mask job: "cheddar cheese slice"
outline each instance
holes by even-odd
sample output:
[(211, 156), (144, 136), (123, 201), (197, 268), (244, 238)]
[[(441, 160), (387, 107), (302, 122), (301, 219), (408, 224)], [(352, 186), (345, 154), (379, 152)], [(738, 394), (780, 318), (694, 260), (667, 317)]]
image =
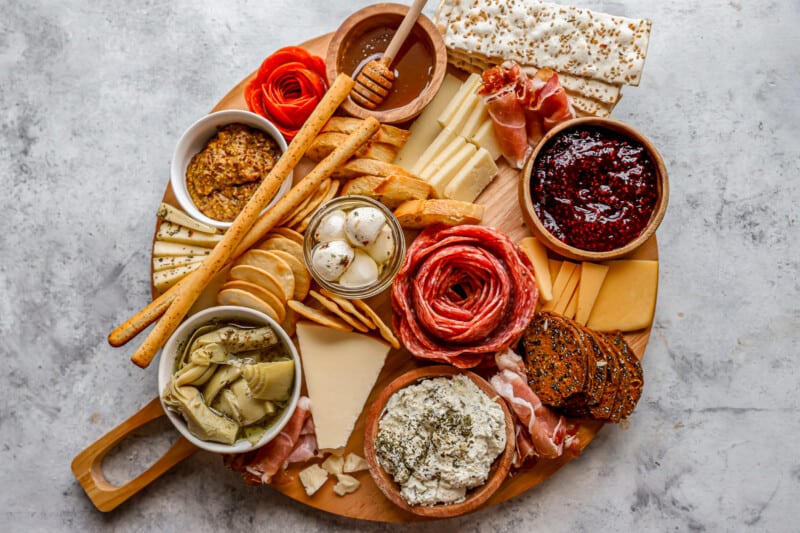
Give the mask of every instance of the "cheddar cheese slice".
[(608, 270), (586, 324), (589, 328), (601, 331), (633, 331), (648, 327), (654, 315), (658, 282), (658, 262), (645, 260), (621, 260), (607, 262)]
[(460, 143), (457, 151), (443, 160), (443, 165), (430, 175), (428, 179), (429, 184), (433, 187), (439, 198), (444, 197), (444, 191), (446, 187), (458, 172), (476, 152), (475, 146), (467, 142), (461, 137), (459, 137)]
[(481, 82), (481, 76), (473, 72), (464, 82), (452, 99), (438, 118), (438, 122), (442, 127), (446, 127), (453, 119), (468, 100), (470, 96), (476, 92)]
[(498, 168), (490, 154), (484, 148), (479, 148), (456, 173), (444, 189), (444, 197), (451, 199), (468, 202), (473, 202), (498, 173)]
[(575, 316), (575, 320), (581, 324), (586, 325), (599, 292), (609, 268), (607, 265), (588, 262), (583, 262), (581, 266), (581, 281), (578, 289), (577, 306)]
[(502, 152), (495, 135), (493, 121), (488, 117), (478, 128), (468, 139), (472, 143), (485, 149), (489, 152), (494, 160), (496, 160), (501, 156)]
[(422, 177), (422, 171), (432, 160), (436, 158), (445, 147), (458, 137), (453, 131), (445, 127), (436, 137), (433, 141), (409, 170), (416, 176)]

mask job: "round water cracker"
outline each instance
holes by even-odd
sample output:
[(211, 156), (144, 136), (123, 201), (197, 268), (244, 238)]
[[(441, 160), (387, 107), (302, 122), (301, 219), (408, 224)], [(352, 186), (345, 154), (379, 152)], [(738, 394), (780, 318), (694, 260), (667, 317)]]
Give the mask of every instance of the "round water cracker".
[(286, 313), (286, 307), (279, 297), (272, 292), (261, 286), (248, 281), (233, 279), (223, 284), (220, 290), (233, 289), (239, 289), (249, 292), (272, 307), (278, 317), (277, 321), (281, 322), (285, 319)]
[(257, 249), (269, 251), (272, 250), (281, 250), (289, 253), (301, 262), (304, 262), (303, 251), (303, 246), (286, 237), (277, 236), (267, 239), (258, 245)]
[(274, 276), (283, 292), (286, 300), (292, 299), (294, 294), (294, 288), (295, 284), (294, 275), (290, 266), (282, 259), (278, 256), (268, 251), (260, 249), (251, 249), (240, 257), (236, 264), (248, 265), (257, 267)]
[(294, 287), (293, 299), (300, 301), (304, 300), (308, 294), (311, 284), (311, 277), (303, 262), (290, 253), (283, 250), (270, 250), (270, 253), (274, 254), (284, 260), (291, 269), (294, 275), (295, 286)]
[(217, 302), (221, 305), (232, 305), (246, 307), (259, 311), (269, 316), (276, 321), (280, 322), (278, 315), (271, 306), (253, 294), (245, 290), (236, 288), (228, 288), (220, 291), (217, 295)]
[(295, 313), (291, 308), (287, 307), (286, 310), (286, 318), (281, 322), (281, 326), (286, 332), (289, 337), (293, 337), (296, 331), (297, 317)]
[(289, 238), (289, 239), (294, 241), (301, 245), (303, 244), (304, 238), (302, 234), (290, 228), (281, 226), (274, 228), (268, 233), (268, 237), (273, 236), (272, 234)]
[(258, 267), (247, 265), (236, 265), (230, 269), (230, 277), (236, 280), (240, 280), (245, 281), (259, 285), (276, 296), (284, 304), (287, 300), (285, 293), (281, 287), (279, 281), (271, 274)]
[(312, 289), (309, 294), (320, 303), (323, 307), (332, 312), (355, 329), (361, 332), (366, 332), (369, 330), (364, 325), (348, 314), (343, 310), (332, 300)]
[(364, 324), (367, 328), (371, 330), (377, 327), (373, 321), (362, 313), (354, 306), (350, 300), (341, 297), (331, 292), (325, 288), (321, 288), (320, 292), (339, 305), (339, 307), (351, 314)]
[(293, 310), (296, 314), (322, 325), (343, 331), (352, 331), (352, 327), (338, 319), (318, 310), (305, 305), (301, 302), (294, 300), (290, 300), (288, 303), (289, 308)]
[(390, 343), (394, 349), (400, 349), (400, 343), (392, 331), (390, 327), (386, 325), (383, 321), (371, 307), (362, 300), (354, 299), (352, 301), (354, 305), (362, 311), (374, 322), (382, 337)]

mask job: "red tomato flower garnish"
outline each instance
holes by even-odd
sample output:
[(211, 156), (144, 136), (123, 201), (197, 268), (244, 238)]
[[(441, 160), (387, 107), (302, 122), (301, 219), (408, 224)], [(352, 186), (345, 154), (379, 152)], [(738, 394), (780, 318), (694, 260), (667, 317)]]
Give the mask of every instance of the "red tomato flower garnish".
[(309, 54), (304, 48), (290, 46), (281, 49), (265, 59), (254, 78), (245, 87), (244, 96), (250, 110), (263, 116), (275, 124), (289, 143), (310, 115), (327, 90), (327, 82), (324, 62), (322, 58)]

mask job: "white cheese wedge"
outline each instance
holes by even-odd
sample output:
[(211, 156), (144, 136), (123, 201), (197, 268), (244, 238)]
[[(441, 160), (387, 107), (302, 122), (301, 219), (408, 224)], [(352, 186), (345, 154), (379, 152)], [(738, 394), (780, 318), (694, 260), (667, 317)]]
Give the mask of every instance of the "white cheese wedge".
[(201, 232), (164, 220), (159, 226), (156, 237), (157, 240), (207, 247), (213, 248), (216, 244), (222, 240), (223, 234)]
[(483, 148), (479, 148), (457, 172), (444, 189), (444, 194), (446, 198), (468, 202), (473, 202), (498, 173), (498, 168), (489, 152)]
[(473, 72), (465, 81), (453, 98), (440, 115), (438, 119), (439, 124), (443, 127), (450, 123), (469, 96), (477, 91), (481, 81), (481, 76)]
[(153, 257), (152, 264), (153, 271), (156, 272), (195, 263), (201, 262), (206, 258), (203, 256), (166, 256), (164, 257)]
[(456, 112), (456, 113), (449, 122), (445, 126), (451, 129), (458, 134), (465, 137), (465, 125), (474, 111), (483, 105), (482, 99), (476, 93), (470, 93), (467, 97), (464, 103)]
[(422, 154), (409, 170), (416, 176), (422, 177), (421, 171), (451, 142), (457, 137), (453, 131), (445, 127), (437, 136), (434, 140)]
[(483, 122), (469, 139), (469, 141), (489, 151), (493, 159), (496, 160), (501, 156), (502, 152), (494, 133), (494, 128), (492, 120), (489, 118)]
[(658, 262), (645, 260), (619, 260), (606, 263), (609, 268), (595, 302), (586, 326), (599, 331), (610, 331), (614, 330), (633, 331), (649, 326), (652, 320), (655, 308), (658, 282)]
[(581, 266), (581, 280), (578, 288), (577, 305), (575, 316), (575, 320), (581, 324), (586, 325), (597, 297), (606, 275), (609, 267), (606, 265), (588, 262), (583, 262)]
[(463, 141), (463, 145), (438, 169), (436, 173), (432, 175), (428, 181), (440, 197), (444, 197), (444, 190), (456, 174), (477, 151), (475, 146), (462, 140), (464, 138), (458, 138)]
[(156, 272), (153, 273), (153, 283), (157, 290), (162, 293), (170, 288), (181, 279), (190, 273), (199, 268), (202, 263), (199, 262), (190, 264)]
[(205, 256), (210, 255), (212, 248), (161, 241), (154, 241), (153, 250), (153, 255), (157, 257), (172, 256)]
[[(452, 140), (452, 141), (442, 148), (438, 155), (424, 168), (420, 175), (421, 178), (429, 182), (455, 155), (455, 154), (467, 144), (466, 140), (462, 137), (456, 135)], [(441, 195), (441, 191), (436, 190), (438, 194)]]
[(442, 84), (436, 95), (417, 118), (409, 129), (410, 135), (408, 140), (395, 158), (393, 163), (407, 170), (411, 170), (417, 160), (443, 129), (438, 122), (438, 117), (445, 108), (452, 100), (457, 91), (462, 87), (462, 82), (450, 74), (446, 74)]
[(319, 450), (336, 451), (344, 448), (383, 366), (390, 347), (384, 342), (363, 334), (341, 331), (302, 321), (296, 327), (304, 376), (311, 404), (311, 411), (315, 427)]

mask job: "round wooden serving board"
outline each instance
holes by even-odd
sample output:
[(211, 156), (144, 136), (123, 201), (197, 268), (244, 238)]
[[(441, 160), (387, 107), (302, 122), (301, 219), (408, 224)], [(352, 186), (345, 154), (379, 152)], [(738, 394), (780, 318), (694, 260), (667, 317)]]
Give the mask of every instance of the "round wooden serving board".
[[(299, 471), (309, 465), (304, 463), (291, 466), (285, 474), (272, 481), (272, 488), (299, 502), (327, 512), (347, 517), (384, 522), (413, 522), (427, 519), (403, 510), (388, 500), (374, 483), (367, 470), (355, 474), (362, 486), (354, 493), (341, 497), (334, 493), (330, 481), (310, 497), (306, 495), (298, 477)], [(475, 202), (485, 206), (483, 225), (495, 227), (505, 232), (516, 242), (531, 234), (524, 223), (517, 200), (518, 172), (499, 160), (500, 173)], [(548, 478), (572, 458), (564, 457), (556, 460), (540, 460), (531, 468), (513, 471), (499, 489), (480, 509), (496, 505), (525, 492)], [(383, 388), (399, 375), (419, 365), (406, 350), (392, 350), (349, 440), (346, 451), (364, 456), (363, 440), (367, 408), (377, 397)], [(223, 97), (213, 110), (234, 109), (247, 109), (243, 94), (245, 84), (254, 76), (255, 71)], [(625, 335), (628, 343), (640, 359), (644, 351), (651, 333), (649, 329)], [(368, 301), (387, 323), (391, 324), (391, 309), (388, 291)], [(600, 421), (581, 421), (579, 435), (582, 447), (588, 445), (603, 425)], [(312, 39), (299, 45), (324, 58), (332, 33)], [(629, 257), (640, 259), (658, 259), (657, 240), (654, 237)], [(310, 163), (302, 163), (295, 171), (294, 178), (296, 182), (311, 169)], [(197, 303), (196, 307), (213, 306), (213, 294), (207, 294), (205, 298)], [(168, 187), (163, 201), (177, 206), (172, 190)], [(331, 383), (331, 387), (346, 389), (347, 383)], [(463, 73), (452, 71), (462, 77)]]

